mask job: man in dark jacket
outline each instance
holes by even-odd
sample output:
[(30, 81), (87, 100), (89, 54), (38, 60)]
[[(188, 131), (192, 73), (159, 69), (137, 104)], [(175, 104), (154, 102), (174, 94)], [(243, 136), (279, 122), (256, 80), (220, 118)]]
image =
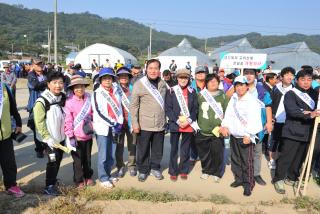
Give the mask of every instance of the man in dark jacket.
[(282, 140), (279, 147), (280, 155), (277, 161), (277, 166), (273, 180), (276, 191), (281, 194), (285, 194), (284, 182), (288, 185), (295, 186), (300, 175), (300, 169), (304, 159), (305, 159), (307, 150), (312, 133), (315, 117), (320, 116), (320, 111), (316, 109), (316, 104), (318, 100), (318, 92), (312, 89), (311, 85), (312, 81), (312, 71), (308, 70), (300, 70), (296, 77), (296, 86), (292, 90), (287, 92), (284, 97), (284, 104), (286, 115), (286, 120), (282, 130)]
[(27, 108), (28, 113), (29, 111), (29, 117), (28, 121), (27, 126), (33, 131), (35, 144), (36, 146), (35, 150), (38, 158), (42, 158), (44, 157), (43, 150), (44, 152), (44, 147), (42, 143), (36, 137), (35, 129), (32, 110), (36, 101), (40, 96), (41, 94), (46, 88), (47, 87), (46, 76), (43, 71), (43, 64), (41, 59), (33, 59), (33, 64), (32, 66), (33, 70), (28, 73), (28, 78), (29, 98)]

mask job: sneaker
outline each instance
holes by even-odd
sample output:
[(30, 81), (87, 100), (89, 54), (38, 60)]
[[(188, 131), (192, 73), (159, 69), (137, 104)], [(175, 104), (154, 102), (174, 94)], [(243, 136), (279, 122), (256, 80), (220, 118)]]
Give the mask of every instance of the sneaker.
[(164, 178), (160, 170), (151, 170), (150, 175), (153, 176), (158, 180), (162, 180)]
[(276, 169), (276, 161), (272, 159), (268, 162), (268, 165), (269, 169), (274, 170)]
[(94, 181), (90, 178), (91, 179), (85, 179), (85, 182), (87, 186), (93, 186), (94, 185)]
[(101, 182), (101, 185), (103, 188), (110, 189), (114, 188), (114, 186), (112, 182), (110, 181), (103, 181), (105, 182)]
[(219, 183), (220, 182), (220, 178), (217, 176), (213, 176), (214, 181), (215, 183)]
[(146, 180), (148, 175), (143, 173), (139, 173), (138, 177), (138, 181), (143, 182)]
[[(289, 186), (291, 186), (297, 188), (299, 184), (299, 181), (294, 181), (287, 178), (284, 180), (284, 183)], [(300, 188), (304, 187), (304, 179), (301, 184)]]
[(132, 169), (129, 169), (130, 176), (135, 177), (137, 174), (137, 170), (134, 168), (130, 168)]
[(182, 180), (187, 180), (188, 178), (188, 174), (184, 173), (182, 173), (181, 172), (180, 177)]
[(170, 178), (171, 181), (176, 182), (178, 178), (177, 176), (171, 175)]
[(110, 182), (115, 183), (119, 181), (120, 180), (116, 177), (110, 177), (109, 180)]
[(118, 177), (123, 178), (125, 174), (125, 169), (126, 168), (122, 167), (118, 170), (117, 175)]
[(258, 176), (254, 176), (254, 178), (255, 182), (259, 184), (260, 185), (265, 186), (266, 184), (266, 183), (262, 178), (260, 175)]
[(251, 190), (250, 185), (244, 185), (244, 190), (243, 195), (246, 196), (250, 196), (251, 194)]
[(18, 186), (13, 186), (11, 187), (7, 190), (7, 194), (12, 195), (17, 198), (20, 198), (26, 195), (25, 194)]
[(210, 175), (205, 173), (201, 173), (203, 174), (200, 176), (201, 179), (206, 180), (208, 179)]
[(235, 181), (229, 185), (233, 188), (236, 188), (243, 185), (242, 182), (236, 181)]
[(281, 194), (285, 194), (285, 191), (284, 182), (285, 181), (282, 180), (278, 181), (274, 183), (274, 187), (277, 193)]
[(58, 196), (62, 194), (60, 193), (55, 185), (51, 185), (47, 186), (44, 190), (44, 194), (52, 196)]

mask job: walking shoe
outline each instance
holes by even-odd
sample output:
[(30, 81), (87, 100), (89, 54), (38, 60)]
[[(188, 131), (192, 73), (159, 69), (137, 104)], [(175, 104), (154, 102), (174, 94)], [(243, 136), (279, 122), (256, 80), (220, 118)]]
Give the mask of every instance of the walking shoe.
[(44, 158), (44, 155), (42, 151), (40, 152), (41, 151), (37, 152), (36, 153), (37, 158)]
[(259, 184), (260, 185), (265, 186), (266, 184), (266, 183), (262, 178), (260, 175), (258, 176), (254, 176), (254, 178), (255, 182)]
[(206, 180), (208, 179), (210, 175), (205, 173), (201, 173), (203, 174), (200, 176), (201, 179)]
[(12, 195), (17, 198), (20, 198), (26, 195), (25, 194), (18, 186), (13, 186), (11, 187), (7, 190), (7, 194)]
[(171, 181), (176, 182), (178, 178), (177, 176), (171, 175), (170, 178)]
[(138, 177), (138, 181), (143, 182), (146, 180), (148, 175), (143, 173), (139, 173)]
[(274, 187), (277, 193), (281, 194), (285, 194), (285, 191), (284, 182), (285, 181), (282, 180), (278, 181), (274, 183)]
[(150, 175), (153, 176), (158, 180), (162, 180), (164, 178), (160, 170), (151, 170)]
[(137, 175), (137, 171), (134, 167), (130, 169), (129, 170), (130, 176), (135, 177)]
[(116, 177), (110, 177), (109, 180), (110, 182), (115, 183), (119, 181), (120, 180)]
[(184, 173), (182, 173), (181, 172), (180, 177), (182, 180), (187, 180), (188, 178), (188, 174)]
[(284, 180), (284, 183), (289, 186), (294, 186), (296, 182), (297, 181), (293, 181), (287, 178)]
[(112, 182), (108, 180), (109, 181), (105, 181), (100, 183), (103, 188), (110, 189), (114, 188), (114, 186)]
[(233, 188), (236, 188), (243, 185), (242, 182), (236, 181), (235, 181), (229, 185)]
[(244, 187), (244, 190), (243, 195), (246, 196), (250, 196), (251, 194), (251, 190), (250, 185), (246, 184), (248, 185), (244, 185), (243, 189)]
[(125, 169), (126, 168), (122, 167), (118, 170), (117, 175), (117, 176), (121, 178), (124, 177), (125, 173)]
[(217, 176), (213, 176), (213, 178), (215, 182), (215, 183), (219, 183), (220, 182), (220, 178)]
[(268, 165), (269, 169), (274, 170), (276, 169), (276, 161), (272, 159), (268, 162)]
[(44, 190), (44, 194), (52, 196), (57, 196), (61, 195), (60, 191), (58, 191), (57, 187), (54, 185), (51, 185), (47, 186)]
[(93, 186), (94, 185), (94, 181), (90, 178), (89, 179), (85, 179), (85, 182), (87, 186)]

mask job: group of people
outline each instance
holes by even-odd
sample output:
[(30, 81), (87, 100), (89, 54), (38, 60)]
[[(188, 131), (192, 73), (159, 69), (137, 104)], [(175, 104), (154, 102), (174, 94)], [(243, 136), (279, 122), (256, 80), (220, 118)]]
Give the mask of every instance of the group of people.
[[(95, 135), (98, 147), (98, 160), (97, 165), (99, 185), (110, 190), (127, 172), (132, 176), (137, 176), (139, 181), (143, 182), (150, 176), (162, 181), (161, 161), (163, 157), (165, 133), (170, 132), (170, 153), (169, 170), (170, 180), (175, 182), (179, 179), (187, 180), (193, 164), (200, 159), (202, 171), (201, 179), (212, 179), (218, 183), (223, 176), (227, 164), (231, 163), (231, 170), (234, 176), (234, 181), (230, 186), (235, 188), (242, 186), (244, 196), (250, 196), (256, 183), (266, 185), (261, 175), (261, 160), (265, 150), (268, 150), (269, 168), (275, 170), (273, 181), (276, 191), (282, 194), (286, 193), (284, 183), (295, 186), (299, 177), (300, 169), (307, 150), (315, 117), (320, 116), (320, 111), (316, 109), (320, 90), (312, 88), (313, 74), (312, 68), (306, 66), (297, 72), (291, 67), (282, 68), (280, 78), (270, 69), (264, 73), (254, 69), (244, 69), (243, 74), (237, 73), (232, 80), (227, 80), (222, 69), (209, 73), (206, 66), (195, 67), (195, 79), (192, 78), (190, 68), (176, 69), (174, 82), (169, 79), (161, 79), (161, 64), (158, 59), (147, 60), (145, 75), (141, 71), (141, 66), (134, 64), (131, 69), (123, 66), (115, 70), (109, 67), (101, 68), (95, 79), (93, 93), (89, 93), (86, 88), (90, 83), (81, 74), (73, 73), (66, 75), (58, 71), (44, 72), (42, 60), (34, 59), (28, 75), (28, 86), (30, 95), (27, 109), (29, 113), (28, 125), (33, 131), (37, 157), (42, 158), (47, 155), (45, 195), (59, 195), (57, 184), (57, 177), (63, 154), (62, 147), (70, 148), (73, 160), (74, 182), (78, 188), (94, 185), (91, 157), (93, 139)], [(2, 109), (0, 151), (0, 157), (4, 178), (4, 184), (7, 192), (21, 198), (25, 194), (16, 184), (17, 168), (15, 164), (11, 134), (12, 130), (11, 121), (15, 120), (14, 132), (21, 132), (22, 123), (9, 87), (1, 83), (0, 109)], [(124, 149), (125, 139), (127, 139), (128, 157), (128, 165), (124, 161)], [(117, 169), (115, 177), (111, 173), (114, 162)], [(314, 160), (316, 166), (319, 161), (319, 151)]]

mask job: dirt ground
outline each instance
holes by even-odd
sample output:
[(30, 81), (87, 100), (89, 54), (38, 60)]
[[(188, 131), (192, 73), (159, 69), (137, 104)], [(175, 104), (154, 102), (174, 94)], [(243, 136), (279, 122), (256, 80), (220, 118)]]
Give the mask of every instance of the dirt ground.
[[(169, 154), (170, 150), (169, 137), (168, 134), (165, 139), (164, 154), (162, 162), (163, 173), (166, 179), (159, 181), (150, 176), (145, 183), (138, 182), (137, 178), (127, 175), (116, 184), (116, 188), (129, 188), (133, 187), (137, 189), (159, 192), (168, 192), (181, 195), (208, 197), (212, 194), (223, 195), (239, 205), (217, 205), (207, 202), (183, 202), (161, 203), (154, 204), (150, 202), (126, 201), (98, 201), (93, 203), (103, 204), (105, 212), (114, 213), (161, 213), (191, 213), (200, 213), (206, 211), (213, 214), (217, 210), (224, 211), (221, 213), (228, 213), (228, 210), (238, 210), (242, 212), (258, 210), (262, 201), (279, 201), (285, 197), (294, 198), (294, 192), (292, 188), (286, 187), (287, 192), (286, 195), (280, 195), (276, 193), (271, 182), (271, 177), (272, 173), (267, 166), (267, 162), (263, 157), (261, 175), (267, 181), (267, 186), (260, 186), (256, 184), (253, 193), (250, 197), (243, 197), (243, 188), (231, 188), (230, 185), (233, 181), (233, 177), (229, 166), (227, 166), (226, 173), (219, 183), (215, 183), (211, 177), (207, 180), (200, 180), (201, 171), (201, 167), (198, 161), (186, 181), (179, 180), (175, 183), (169, 180), (168, 169)], [(18, 83), (17, 94), (17, 102), (20, 114), (23, 120), (23, 132), (27, 134), (28, 138), (21, 144), (14, 143), (15, 152), (18, 169), (17, 182), (29, 193), (39, 193), (44, 186), (45, 176), (46, 158), (38, 159), (34, 151), (34, 146), (32, 133), (26, 125), (28, 114), (25, 109), (28, 99), (29, 93), (26, 86), (26, 81), (20, 79)], [(73, 176), (72, 159), (70, 155), (65, 154), (60, 169), (58, 177), (62, 183), (69, 185), (73, 185)], [(263, 208), (264, 212), (269, 213), (273, 212), (280, 213), (290, 213), (295, 212), (287, 206), (282, 205), (277, 207), (272, 206)], [(318, 187), (314, 182), (310, 182), (308, 190), (308, 195), (316, 198), (320, 198), (320, 192)], [(94, 178), (97, 179), (97, 171), (96, 167), (97, 157), (97, 147), (95, 142), (92, 153), (92, 164), (94, 171)], [(8, 197), (0, 194), (3, 197)]]

